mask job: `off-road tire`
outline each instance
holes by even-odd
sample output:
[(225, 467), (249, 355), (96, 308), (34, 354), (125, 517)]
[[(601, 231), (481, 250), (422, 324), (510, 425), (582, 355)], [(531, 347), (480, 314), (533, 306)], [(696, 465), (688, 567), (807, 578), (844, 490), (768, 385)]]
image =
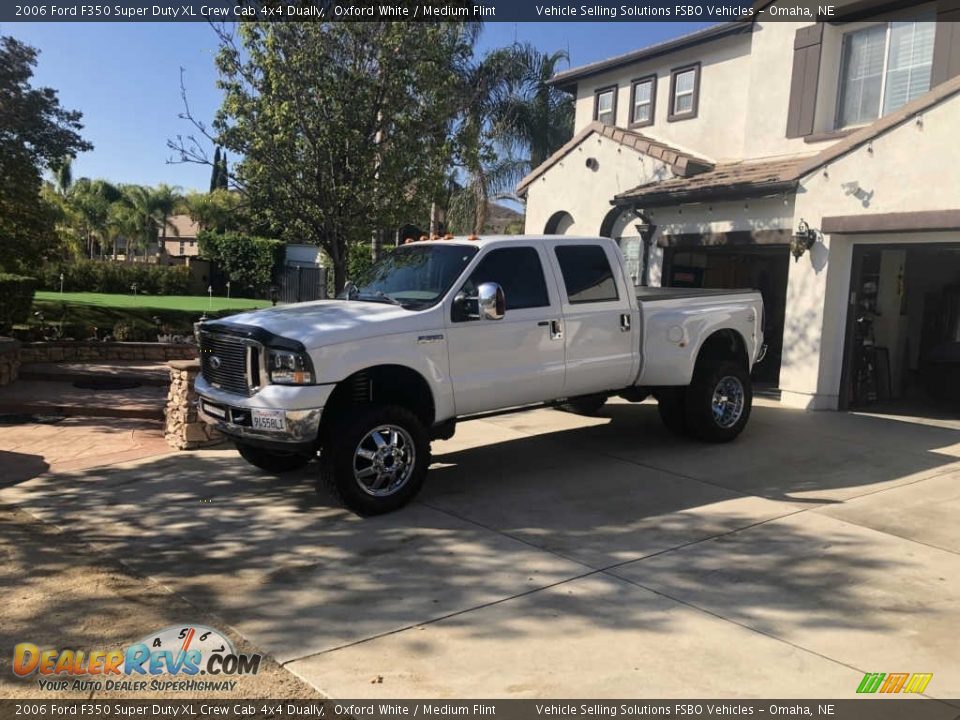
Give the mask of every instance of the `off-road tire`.
[(671, 432), (680, 436), (688, 435), (686, 403), (686, 388), (667, 388), (657, 392), (658, 410), (661, 420), (666, 428)]
[[(429, 436), (421, 421), (410, 411), (400, 406), (382, 405), (366, 405), (346, 410), (343, 415), (333, 420), (334, 424), (321, 449), (320, 468), (320, 482), (337, 502), (361, 516), (373, 516), (394, 511), (409, 503), (422, 488), (431, 461)], [(407, 432), (413, 442), (415, 457), (413, 470), (408, 480), (392, 494), (380, 497), (367, 494), (354, 475), (354, 456), (359, 445), (370, 432), (382, 425), (398, 426)]]
[[(694, 373), (694, 378), (686, 393), (685, 402), (687, 431), (694, 437), (705, 442), (720, 443), (731, 441), (741, 433), (749, 419), (752, 403), (752, 387), (749, 373), (741, 363), (730, 361), (725, 361), (716, 366), (699, 369)], [(732, 424), (724, 426), (714, 410), (714, 394), (721, 382), (728, 378), (732, 379), (734, 388), (738, 383), (742, 394), (742, 406)]]
[(305, 467), (312, 459), (314, 455), (299, 453), (287, 453), (270, 450), (238, 442), (236, 446), (239, 453), (247, 462), (258, 468), (274, 474), (281, 474), (294, 471)]
[(590, 395), (570, 399), (556, 406), (559, 410), (575, 414), (589, 416), (595, 416), (603, 407), (607, 401), (606, 395)]

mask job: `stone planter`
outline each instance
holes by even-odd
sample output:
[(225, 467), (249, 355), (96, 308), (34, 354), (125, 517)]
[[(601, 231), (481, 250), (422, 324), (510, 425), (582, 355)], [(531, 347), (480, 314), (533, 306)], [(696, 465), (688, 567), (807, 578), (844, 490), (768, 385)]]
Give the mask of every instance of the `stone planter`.
[(198, 418), (197, 403), (198, 397), (194, 390), (194, 382), (200, 370), (199, 360), (174, 360), (167, 363), (170, 370), (170, 385), (165, 413), (165, 439), (170, 446), (179, 450), (188, 450), (218, 444), (226, 439), (221, 433)]
[(151, 361), (190, 360), (198, 357), (197, 347), (192, 344), (155, 343), (147, 342), (103, 342), (81, 341), (52, 341), (44, 342), (22, 343), (20, 350), (20, 360), (24, 363), (41, 362), (46, 363), (69, 362), (139, 361)]

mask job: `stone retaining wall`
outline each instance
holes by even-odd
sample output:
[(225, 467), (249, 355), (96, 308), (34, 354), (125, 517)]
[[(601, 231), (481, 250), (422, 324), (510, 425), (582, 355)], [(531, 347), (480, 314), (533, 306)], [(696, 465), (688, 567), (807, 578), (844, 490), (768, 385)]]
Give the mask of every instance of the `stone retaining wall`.
[(143, 342), (97, 342), (75, 341), (53, 341), (47, 342), (22, 343), (20, 347), (20, 359), (21, 363), (44, 362), (115, 361), (119, 360), (134, 361), (153, 361), (190, 360), (198, 358), (197, 347), (192, 344), (155, 343)]
[(16, 380), (18, 376), (20, 363), (20, 344), (17, 340), (10, 338), (0, 338), (0, 386), (4, 386)]
[(165, 438), (168, 444), (175, 449), (186, 450), (217, 444), (225, 440), (224, 435), (199, 419), (197, 411), (197, 403), (198, 397), (194, 390), (194, 382), (200, 370), (199, 360), (174, 360), (168, 363), (170, 370), (170, 385), (165, 413)]

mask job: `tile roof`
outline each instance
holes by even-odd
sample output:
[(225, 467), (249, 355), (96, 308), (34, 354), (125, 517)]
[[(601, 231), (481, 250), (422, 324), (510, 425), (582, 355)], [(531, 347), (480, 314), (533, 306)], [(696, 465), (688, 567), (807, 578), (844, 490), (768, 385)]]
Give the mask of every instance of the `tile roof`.
[(584, 128), (546, 160), (520, 181), (515, 192), (521, 196), (532, 182), (540, 177), (593, 133), (606, 137), (624, 146), (658, 160), (669, 166), (676, 175), (687, 176), (713, 168), (713, 163), (637, 132), (607, 125), (594, 121)]
[(722, 163), (717, 165), (711, 170), (692, 177), (677, 177), (663, 181), (644, 184), (616, 196), (615, 201), (620, 204), (642, 198), (645, 206), (671, 205), (690, 200), (719, 199), (725, 196), (740, 197), (752, 192), (773, 193), (793, 188), (797, 183), (796, 172), (805, 158), (792, 158), (769, 161)]

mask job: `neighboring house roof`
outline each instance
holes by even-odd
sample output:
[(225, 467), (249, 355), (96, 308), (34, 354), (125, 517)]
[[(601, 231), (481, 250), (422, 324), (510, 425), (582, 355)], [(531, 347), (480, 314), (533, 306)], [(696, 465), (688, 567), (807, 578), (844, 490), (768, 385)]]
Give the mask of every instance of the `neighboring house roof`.
[(713, 163), (640, 133), (611, 126), (594, 121), (584, 128), (546, 160), (525, 177), (517, 186), (516, 193), (522, 196), (530, 184), (541, 176), (573, 150), (588, 137), (595, 133), (610, 139), (617, 143), (658, 160), (669, 166), (675, 175), (687, 176), (713, 169)]
[(196, 237), (200, 229), (199, 225), (191, 219), (190, 215), (181, 214), (170, 216), (167, 220), (167, 230), (166, 235), (167, 239), (194, 238)]
[(672, 52), (701, 44), (730, 35), (751, 32), (753, 26), (751, 22), (736, 21), (714, 25), (662, 42), (610, 58), (574, 68), (558, 73), (549, 80), (548, 84), (567, 90), (574, 88), (578, 81), (622, 66), (657, 57)]
[(803, 177), (867, 144), (881, 135), (911, 121), (928, 109), (960, 93), (960, 75), (938, 86), (895, 111), (854, 132), (816, 154), (768, 161), (726, 163), (718, 165), (710, 171), (691, 177), (681, 177), (641, 185), (616, 196), (612, 204), (636, 205), (641, 204), (646, 207), (673, 205), (685, 202), (699, 202), (760, 196), (794, 190)]

